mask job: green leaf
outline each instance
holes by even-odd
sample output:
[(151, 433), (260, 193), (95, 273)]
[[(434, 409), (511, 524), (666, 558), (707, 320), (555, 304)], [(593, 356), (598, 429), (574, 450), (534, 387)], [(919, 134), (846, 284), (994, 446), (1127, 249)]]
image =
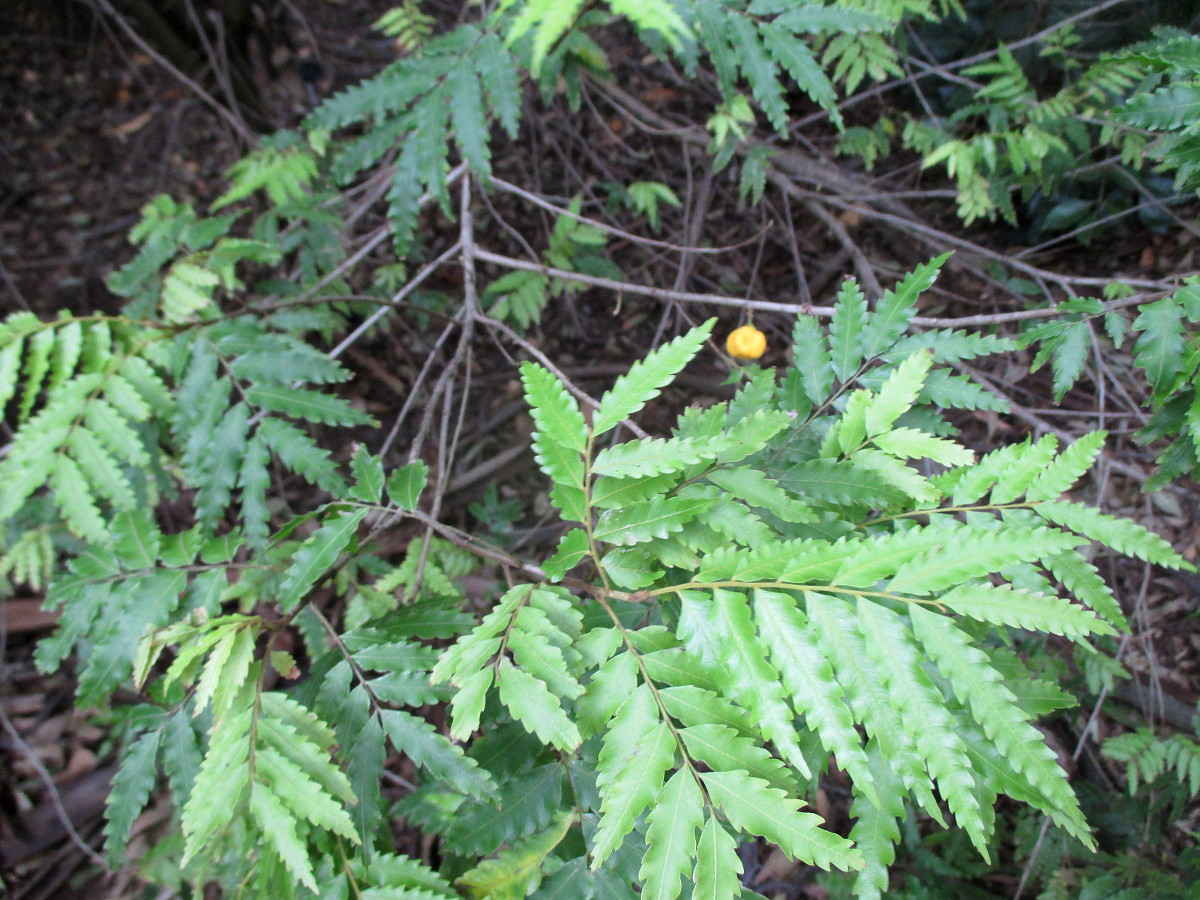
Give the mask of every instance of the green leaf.
[(502, 851), (493, 859), (486, 859), (457, 879), (456, 883), (462, 886), (470, 897), (491, 900), (521, 900), (538, 887), (542, 876), (541, 870), (547, 856), (560, 844), (575, 820), (574, 813), (563, 813), (547, 830), (524, 840)]
[(934, 360), (929, 352), (921, 352), (910, 357), (899, 364), (884, 383), (866, 410), (865, 431), (870, 438), (888, 431), (896, 420), (914, 405)]
[(924, 552), (899, 568), (889, 584), (889, 590), (912, 594), (925, 595), (961, 584), (966, 580), (984, 576), (1016, 563), (1035, 561), (1046, 555), (1065, 551), (1079, 544), (1078, 538), (1066, 532), (1047, 528), (1024, 528), (1015, 525), (1002, 530), (973, 531), (965, 536), (960, 529), (952, 529), (943, 545)]
[(839, 289), (834, 313), (831, 320), (829, 341), (832, 353), (832, 368), (835, 375), (843, 383), (856, 373), (863, 360), (863, 334), (866, 318), (866, 301), (861, 290), (853, 279), (847, 279)]
[(604, 736), (597, 764), (597, 783), (602, 797), (600, 826), (593, 840), (591, 865), (594, 871), (608, 858), (633, 827), (635, 819), (654, 801), (660, 790), (666, 773), (674, 761), (676, 744), (667, 724), (660, 721), (654, 698), (647, 687), (641, 686), (625, 699)]
[(253, 783), (250, 790), (249, 810), (267, 844), (278, 854), (293, 877), (315, 894), (318, 889), (309, 855), (305, 843), (297, 834), (296, 821), (276, 795), (267, 787), (259, 783)]
[(256, 384), (245, 391), (248, 402), (264, 409), (283, 413), (292, 417), (323, 424), (348, 426), (353, 425), (378, 425), (374, 418), (353, 407), (349, 402), (330, 394), (283, 385), (271, 384)]
[(573, 752), (581, 742), (581, 737), (576, 726), (565, 713), (558, 698), (548, 688), (546, 684), (506, 660), (502, 660), (496, 672), (500, 698), (512, 714), (530, 733), (535, 734), (543, 741), (565, 752)]
[(961, 466), (970, 465), (975, 459), (974, 452), (952, 441), (932, 436), (912, 428), (897, 428), (872, 437), (872, 443), (880, 449), (900, 459), (930, 459), (945, 466)]
[(743, 872), (742, 862), (738, 855), (736, 842), (721, 824), (715, 815), (708, 814), (697, 845), (694, 878), (693, 900), (727, 900), (738, 895), (740, 891), (739, 875)]
[(1145, 371), (1157, 399), (1161, 400), (1176, 374), (1182, 366), (1185, 347), (1184, 335), (1183, 312), (1176, 298), (1172, 296), (1141, 306), (1132, 328), (1139, 333), (1134, 345), (1135, 363)]
[(449, 91), (450, 111), (456, 142), (462, 155), (473, 172), (487, 178), (490, 174), (490, 153), (488, 145), (489, 130), (479, 78), (474, 69), (466, 66), (458, 66), (451, 71), (447, 83)]
[(418, 508), (419, 498), (426, 485), (429, 468), (423, 460), (417, 460), (395, 470), (388, 476), (386, 485), (389, 498), (400, 510), (414, 510)]
[(498, 36), (493, 33), (486, 33), (476, 47), (475, 56), (476, 67), (490, 106), (497, 119), (510, 138), (516, 138), (519, 123), (521, 104), (521, 90), (513, 59)]
[(723, 450), (725, 442), (719, 437), (715, 439), (698, 438), (648, 439), (630, 441), (601, 450), (596, 456), (592, 465), (592, 472), (597, 475), (618, 478), (642, 477), (679, 472), (701, 461), (715, 459)]
[[(806, 760), (797, 740), (793, 713), (784, 701), (779, 675), (767, 658), (767, 652), (757, 635), (746, 596), (739, 592), (718, 588), (713, 590), (711, 602), (688, 593), (681, 595), (682, 610), (679, 634), (691, 652), (707, 662), (717, 663), (728, 679), (730, 695), (753, 716), (764, 737), (774, 743), (783, 757), (807, 778), (810, 774)], [(706, 650), (713, 650), (720, 655), (717, 660), (709, 660)], [(700, 628), (710, 633), (706, 640), (702, 640)]]
[(1096, 456), (1102, 448), (1107, 436), (1106, 431), (1096, 431), (1084, 435), (1076, 440), (1065, 450), (1047, 465), (1041, 468), (1036, 477), (1025, 491), (1026, 498), (1033, 501), (1054, 499), (1071, 488), (1078, 479), (1090, 469)]
[(793, 366), (800, 374), (804, 391), (814, 406), (825, 403), (832, 391), (834, 371), (826, 340), (819, 322), (812, 316), (801, 314), (797, 317), (792, 336)]
[(658, 348), (633, 365), (627, 374), (620, 377), (614, 385), (601, 399), (599, 407), (593, 416), (592, 429), (597, 436), (605, 433), (640, 410), (661, 391), (696, 354), (709, 336), (716, 322), (715, 318)]
[(642, 883), (641, 896), (655, 900), (675, 900), (682, 890), (682, 879), (691, 867), (696, 851), (696, 832), (701, 826), (704, 816), (703, 796), (693, 774), (686, 769), (679, 769), (666, 783), (659, 795), (648, 817), (649, 824), (646, 834), (647, 849), (638, 875)]
[(748, 737), (729, 727), (713, 723), (700, 723), (677, 730), (689, 755), (715, 771), (743, 770), (752, 776), (760, 779), (791, 794), (795, 794), (798, 790), (794, 776), (786, 766), (760, 745), (760, 739)]
[(759, 835), (776, 844), (790, 857), (826, 869), (833, 867), (846, 871), (863, 867), (862, 855), (845, 839), (820, 827), (823, 821), (819, 815), (798, 812), (800, 802), (741, 771), (701, 773), (701, 778), (713, 801), (735, 827), (754, 835)]
[(554, 554), (543, 563), (542, 567), (551, 580), (557, 582), (572, 568), (581, 562), (590, 551), (586, 530), (577, 527), (563, 535)]
[(1088, 846), (1094, 845), (1077, 802), (1053, 751), (1043, 742), (1040, 732), (1028, 723), (1013, 694), (1005, 687), (1003, 677), (991, 667), (985, 655), (971, 644), (970, 639), (947, 618), (913, 605), (908, 609), (915, 636), (949, 682), (959, 700), (969, 708), (989, 739), (999, 750), (1005, 766), (1023, 776), (1023, 781), (1044, 797), (1040, 807), (1054, 818), (1055, 822)]
[(817, 734), (826, 750), (834, 755), (840, 768), (850, 775), (856, 789), (872, 800), (875, 795), (873, 780), (857, 729), (843, 692), (835, 677), (832, 666), (822, 653), (807, 620), (791, 596), (778, 592), (759, 589), (755, 591), (754, 609), (763, 639), (789, 693), (792, 704), (805, 718), (806, 725)]
[(843, 122), (837, 103), (836, 90), (805, 43), (799, 40), (787, 30), (780, 27), (778, 20), (774, 23), (767, 22), (759, 24), (762, 40), (774, 61), (785, 69), (800, 88), (829, 114), (831, 121), (841, 130)]
[(157, 758), (161, 737), (161, 731), (150, 731), (142, 734), (124, 750), (120, 766), (112, 781), (112, 786), (105, 802), (105, 825), (106, 849), (109, 866), (115, 870), (124, 863), (126, 845), (133, 822), (148, 802), (157, 780)]
[(876, 302), (874, 311), (864, 327), (862, 337), (862, 348), (864, 356), (869, 359), (881, 354), (903, 335), (916, 311), (916, 302), (921, 294), (930, 288), (936, 280), (940, 270), (951, 254), (945, 253), (913, 269), (892, 289), (885, 292)]
[(976, 795), (976, 784), (964, 744), (956, 732), (956, 722), (946, 707), (944, 698), (926, 674), (907, 623), (897, 614), (877, 603), (860, 597), (857, 606), (860, 630), (872, 653), (876, 654), (883, 682), (908, 733), (919, 736), (913, 745), (954, 816), (958, 826), (966, 831), (976, 849), (988, 859), (987, 839), (989, 830)]
[(1122, 631), (1128, 629), (1128, 623), (1114, 594), (1093, 565), (1077, 551), (1066, 551), (1062, 553), (1043, 557), (1042, 564), (1068, 591)]
[(548, 825), (561, 806), (563, 790), (563, 767), (554, 761), (512, 778), (501, 785), (493, 799), (465, 803), (459, 806), (444, 833), (445, 840), (456, 848), (455, 852), (460, 855), (488, 856), (503, 844), (508, 844)]
[(812, 459), (790, 467), (779, 479), (780, 483), (790, 491), (811, 501), (838, 506), (861, 505), (870, 508), (886, 507), (906, 503), (908, 495), (872, 471), (855, 465), (853, 460)]
[(368, 452), (361, 444), (356, 449), (351, 461), (351, 468), (356, 482), (350, 490), (350, 495), (366, 503), (379, 503), (385, 482), (385, 477), (382, 461)]
[(705, 511), (711, 504), (712, 500), (680, 497), (659, 497), (644, 501), (632, 503), (622, 509), (608, 510), (602, 513), (596, 523), (593, 533), (594, 540), (620, 545), (632, 545), (666, 537), (681, 530), (684, 525)]
[(459, 790), (473, 796), (494, 796), (495, 787), (489, 774), (484, 770), (426, 721), (402, 710), (385, 710), (379, 712), (380, 722), (396, 749), (406, 754), (420, 767), (429, 771), (434, 777)]
[(806, 503), (792, 496), (777, 483), (756, 468), (747, 466), (714, 471), (708, 476), (710, 481), (727, 491), (736, 499), (750, 506), (764, 509), (787, 522), (808, 523), (816, 521), (816, 514)]
[(334, 565), (353, 539), (358, 526), (368, 511), (361, 508), (336, 512), (311, 536), (296, 551), (291, 564), (284, 575), (278, 599), (281, 609), (285, 612), (289, 612), (296, 607), (318, 581)]
[(1006, 586), (996, 587), (989, 585), (962, 585), (936, 598), (937, 603), (963, 615), (996, 624), (1058, 634), (1077, 639), (1094, 634), (1115, 634), (1114, 628), (1091, 612), (1054, 597), (1031, 593)]
[(360, 842), (350, 817), (345, 808), (328, 793), (299, 766), (285, 755), (272, 748), (261, 747), (256, 749), (255, 764), (257, 774), (264, 779), (285, 806), (289, 808), (297, 819), (304, 819), (343, 837), (355, 844)]
[(577, 403), (558, 379), (542, 366), (532, 362), (524, 362), (521, 366), (521, 375), (526, 395), (537, 429), (549, 439), (578, 454), (585, 452), (587, 442), (587, 426)]
[(1065, 501), (1044, 501), (1035, 506), (1035, 511), (1048, 520), (1110, 547), (1124, 554), (1166, 567), (1194, 571), (1193, 567), (1174, 551), (1164, 539), (1131, 521), (1113, 517), (1086, 506)]

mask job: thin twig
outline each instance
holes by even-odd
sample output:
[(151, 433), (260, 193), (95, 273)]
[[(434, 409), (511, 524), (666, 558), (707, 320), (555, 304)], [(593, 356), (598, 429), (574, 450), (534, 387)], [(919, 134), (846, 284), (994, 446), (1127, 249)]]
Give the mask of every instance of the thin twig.
[(198, 83), (180, 70), (133, 29), (108, 0), (88, 0), (94, 4), (107, 16), (145, 53), (198, 96), (203, 103), (211, 108), (250, 146), (257, 144), (257, 136), (247, 128), (243, 122), (223, 104), (218, 101)]
[[(698, 303), (789, 314), (809, 314), (820, 317), (833, 316), (833, 307), (748, 299), (722, 295), (687, 292), (642, 285), (574, 272), (514, 258), (477, 248), (475, 254), (478, 259), (508, 268), (537, 272), (556, 278), (608, 289), (617, 292), (653, 297), (661, 300)], [(928, 327), (973, 327), (1058, 317), (1064, 313), (1054, 307), (1001, 313), (959, 317), (935, 317), (915, 316), (910, 320), (912, 324)], [(1141, 294), (1104, 303), (1102, 313), (1150, 302), (1156, 295)], [(1167, 290), (1160, 284), (1151, 282), (1161, 291)]]
[(88, 859), (103, 870), (108, 871), (107, 863), (77, 832), (64, 805), (60, 794), (50, 774), (36, 754), (20, 734), (12, 722), (2, 704), (0, 704), (0, 722), (13, 744), (26, 758), (41, 780), (57, 817), (71, 840)]

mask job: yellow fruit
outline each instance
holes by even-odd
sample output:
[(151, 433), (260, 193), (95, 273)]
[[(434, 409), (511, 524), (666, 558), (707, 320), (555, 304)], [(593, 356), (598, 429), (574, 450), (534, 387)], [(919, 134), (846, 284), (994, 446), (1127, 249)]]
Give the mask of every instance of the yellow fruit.
[(763, 354), (767, 346), (766, 336), (753, 325), (744, 325), (731, 332), (727, 339), (726, 348), (730, 355), (737, 359), (748, 360), (759, 359)]

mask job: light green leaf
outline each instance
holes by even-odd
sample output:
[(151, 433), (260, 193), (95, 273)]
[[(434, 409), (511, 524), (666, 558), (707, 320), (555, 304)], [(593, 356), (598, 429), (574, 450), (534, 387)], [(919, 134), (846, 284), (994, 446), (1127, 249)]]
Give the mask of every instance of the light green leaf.
[(1106, 431), (1096, 431), (1084, 435), (1076, 440), (1040, 471), (1037, 476), (1025, 491), (1026, 498), (1034, 501), (1055, 499), (1071, 488), (1078, 479), (1090, 469), (1096, 456), (1102, 448), (1107, 436)]
[(866, 319), (866, 302), (862, 291), (853, 279), (846, 279), (839, 288), (835, 310), (830, 323), (830, 345), (832, 353), (831, 365), (834, 373), (840, 381), (845, 382), (857, 371), (863, 359), (863, 331)]
[(1113, 517), (1086, 506), (1065, 501), (1044, 501), (1035, 506), (1035, 511), (1050, 521), (1097, 541), (1124, 554), (1166, 567), (1194, 571), (1193, 567), (1177, 554), (1165, 540), (1132, 521)]
[(602, 799), (600, 825), (593, 840), (591, 865), (594, 872), (608, 858), (633, 827), (635, 819), (654, 801), (674, 760), (676, 747), (675, 741), (666, 723), (660, 721), (656, 704), (648, 687), (642, 686), (625, 698), (604, 736), (597, 764), (597, 783)]
[(694, 877), (693, 900), (728, 900), (740, 894), (739, 876), (743, 871), (742, 863), (737, 853), (736, 841), (713, 814), (708, 814), (697, 845)]
[(558, 698), (549, 690), (544, 682), (503, 660), (499, 665), (496, 675), (501, 700), (513, 715), (529, 732), (537, 735), (542, 741), (568, 753), (573, 752), (581, 742), (581, 737), (576, 726), (565, 713)]
[(609, 510), (602, 513), (596, 523), (593, 533), (595, 540), (620, 545), (632, 545), (666, 537), (670, 534), (679, 532), (685, 524), (700, 514), (713, 502), (703, 498), (661, 497), (630, 504), (623, 509)]
[(889, 586), (892, 591), (923, 595), (961, 584), (968, 579), (982, 577), (1015, 563), (1036, 561), (1044, 556), (1070, 549), (1080, 542), (1075, 536), (1056, 529), (1012, 527), (1001, 530), (987, 531), (965, 537), (953, 529), (954, 540), (948, 535), (945, 545), (925, 552), (910, 562), (900, 567)]
[(653, 900), (676, 900), (682, 889), (682, 877), (690, 868), (696, 852), (696, 832), (701, 826), (704, 816), (703, 796), (691, 772), (682, 767), (669, 779), (656, 800), (648, 818), (649, 824), (646, 835), (647, 848), (639, 874), (642, 885), (641, 896)]
[(602, 435), (643, 408), (645, 404), (658, 395), (661, 391), (696, 354), (710, 334), (716, 322), (715, 318), (649, 353), (646, 358), (634, 364), (626, 375), (620, 377), (614, 385), (601, 399), (600, 406), (593, 416), (592, 428), (596, 435)]
[(419, 498), (426, 485), (429, 468), (423, 460), (417, 460), (395, 470), (388, 476), (386, 485), (389, 498), (400, 510), (414, 510), (418, 508)]
[(256, 825), (268, 845), (278, 854), (293, 877), (315, 894), (318, 889), (309, 855), (305, 843), (297, 834), (296, 820), (268, 787), (256, 782), (251, 785), (249, 808)]
[(929, 352), (919, 352), (900, 363), (884, 383), (866, 411), (866, 429), (868, 437), (875, 437), (890, 429), (896, 419), (913, 407), (932, 365), (933, 357)]
[(521, 376), (525, 389), (526, 398), (539, 431), (549, 439), (581, 455), (586, 450), (587, 426), (577, 403), (558, 379), (546, 369), (535, 363), (526, 361), (521, 366)]
[(854, 720), (831, 665), (821, 652), (812, 629), (793, 598), (780, 592), (757, 589), (754, 595), (754, 610), (763, 639), (789, 693), (792, 705), (804, 716), (807, 726), (817, 734), (826, 750), (834, 755), (840, 768), (850, 775), (857, 791), (874, 800), (873, 780)]
[(711, 798), (734, 826), (750, 834), (759, 835), (776, 844), (790, 857), (826, 869), (833, 867), (846, 871), (862, 868), (862, 855), (845, 839), (821, 827), (823, 820), (816, 814), (798, 812), (800, 802), (769, 786), (766, 782), (751, 777), (743, 771), (702, 773), (701, 778)]
[(930, 459), (943, 465), (952, 466), (961, 466), (970, 465), (975, 459), (974, 452), (950, 440), (932, 436), (911, 428), (897, 428), (875, 436), (871, 440), (878, 448), (900, 459)]
[(1091, 612), (1054, 597), (1030, 593), (1007, 586), (975, 585), (962, 585), (937, 598), (938, 603), (958, 613), (995, 624), (1059, 634), (1075, 639), (1083, 638), (1093, 634), (1114, 634), (1115, 630), (1111, 625)]

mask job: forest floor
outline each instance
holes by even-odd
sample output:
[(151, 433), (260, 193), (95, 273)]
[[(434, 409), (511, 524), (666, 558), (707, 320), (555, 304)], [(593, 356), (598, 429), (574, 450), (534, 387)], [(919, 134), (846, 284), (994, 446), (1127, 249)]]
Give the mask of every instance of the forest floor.
[[(1020, 233), (1003, 225), (960, 226), (945, 184), (921, 184), (916, 165), (898, 165), (872, 181), (888, 202), (831, 191), (843, 174), (856, 192), (868, 183), (864, 172), (833, 157), (830, 136), (817, 129), (794, 146), (793, 191), (752, 209), (738, 202), (733, 180), (711, 174), (692, 134), (687, 86), (614, 51), (614, 85), (589, 91), (578, 115), (538, 108), (518, 142), (496, 148), (498, 178), (515, 187), (481, 201), (495, 226), (491, 250), (521, 257), (526, 236), (550, 232), (553, 220), (523, 193), (562, 197), (568, 184), (662, 180), (684, 199), (684, 210), (664, 213), (663, 246), (649, 249), (615, 237), (608, 249), (631, 282), (726, 295), (752, 284), (755, 297), (799, 305), (827, 303), (844, 275), (856, 274), (871, 296), (915, 265), (952, 246), (938, 245), (943, 234), (967, 241), (932, 293), (921, 315), (1002, 315), (1020, 307), (988, 274), (988, 260), (1028, 259), (1049, 274), (1167, 281), (1199, 267), (1200, 240), (1186, 227), (1163, 234), (1135, 226), (1114, 229), (1085, 245), (1067, 240), (1032, 256)], [(120, 304), (104, 287), (105, 276), (133, 254), (125, 236), (147, 200), (161, 192), (202, 205), (220, 193), (222, 172), (245, 151), (244, 140), (187, 85), (110, 26), (81, 14), (50, 25), (30, 2), (0, 8), (0, 312), (114, 311)], [(12, 897), (27, 900), (140, 896), (125, 875), (101, 876), (84, 848), (100, 846), (104, 800), (116, 757), (102, 719), (74, 707), (70, 672), (38, 673), (32, 647), (55, 623), (42, 608), (43, 586), (19, 585), (0, 608), (0, 868)], [(1106, 375), (1083, 380), (1056, 405), (1046, 370), (1030, 375), (1027, 356), (975, 361), (976, 373), (1014, 402), (1013, 416), (976, 412), (958, 416), (965, 442), (980, 451), (1033, 434), (1056, 433), (1066, 440), (1102, 425), (1114, 436), (1086, 499), (1159, 532), (1190, 561), (1200, 557), (1200, 487), (1186, 480), (1150, 496), (1142, 490), (1154, 454), (1131, 439), (1145, 412), (1115, 393)], [(1096, 741), (1122, 728), (1154, 720), (1187, 731), (1200, 694), (1200, 578), (1109, 559), (1102, 570), (1126, 600), (1135, 631), (1120, 643), (1120, 658), (1133, 674), (1100, 709), (1079, 708), (1047, 734), (1073, 772), (1119, 791), (1121, 778), (1095, 751)], [(532, 457), (518, 448), (529, 433), (506, 348), (483, 341), (475, 352), (474, 399), (441, 516), (452, 523), (478, 529), (481, 515), (503, 531), (516, 553), (554, 543)], [(597, 392), (650, 349), (668, 327), (703, 312), (588, 288), (550, 307), (529, 339), (578, 383)], [(390, 2), (339, 3), (297, 2), (291, 28), (323, 65), (322, 94), (370, 74), (393, 57), (368, 26)], [(395, 411), (430, 349), (431, 335), (395, 333), (358, 346), (348, 361), (361, 375), (352, 388), (369, 411)], [(714, 361), (694, 366), (642, 422), (650, 433), (665, 433), (668, 410), (728, 396), (727, 371)], [(286, 48), (261, 86), (280, 127), (295, 126), (312, 102)], [(766, 855), (758, 889), (775, 897), (820, 897), (797, 872), (769, 869)], [(786, 363), (790, 317), (761, 311), (754, 320), (771, 338), (765, 365)], [(131, 853), (146, 853), (168, 808), (158, 804), (137, 822)], [(453, 238), (453, 226), (429, 217), (425, 239), (431, 258)], [(447, 269), (431, 286), (453, 297), (455, 276)], [(745, 319), (744, 309), (712, 310), (731, 326)], [(732, 249), (720, 254), (679, 253), (699, 244)], [(989, 887), (1011, 894), (1011, 872)]]

